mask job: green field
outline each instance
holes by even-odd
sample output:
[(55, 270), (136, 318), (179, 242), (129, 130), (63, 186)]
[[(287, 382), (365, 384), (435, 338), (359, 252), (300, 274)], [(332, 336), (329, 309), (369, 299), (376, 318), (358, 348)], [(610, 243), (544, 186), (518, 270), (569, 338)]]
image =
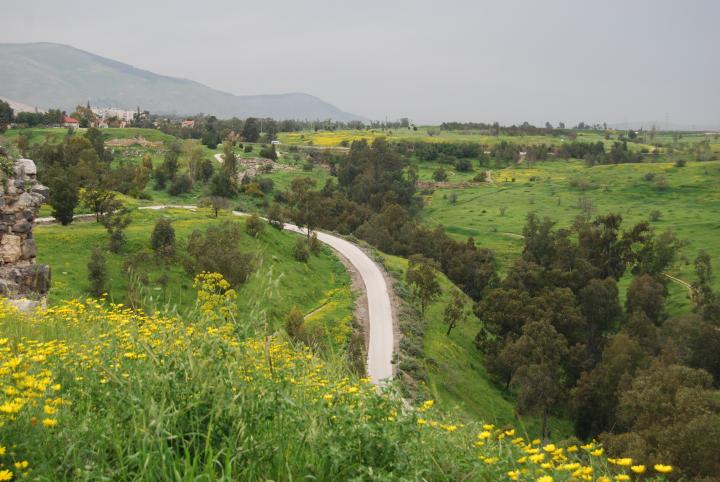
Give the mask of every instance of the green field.
[[(323, 248), (319, 254), (312, 256), (307, 264), (296, 261), (292, 254), (296, 235), (267, 227), (259, 239), (244, 234), (242, 242), (243, 251), (256, 254), (257, 267), (253, 275), (239, 290), (238, 309), (243, 322), (253, 322), (265, 311), (270, 322), (279, 327), (283, 316), (294, 305), (299, 306), (304, 313), (313, 313), (311, 322), (329, 327), (331, 332), (347, 336), (352, 316), (353, 298), (350, 289), (350, 279), (344, 267), (328, 248)], [(191, 232), (228, 219), (244, 224), (243, 218), (221, 213), (219, 219), (211, 218), (209, 211), (164, 210), (160, 211), (134, 211), (132, 224), (126, 230), (128, 243), (119, 254), (106, 253), (109, 276), (109, 297), (116, 302), (128, 303), (127, 294), (131, 279), (123, 269), (124, 262), (143, 253), (150, 259), (140, 263), (140, 270), (147, 275), (147, 284), (135, 282), (133, 288), (139, 289), (147, 308), (168, 309), (184, 313), (194, 306), (196, 296), (192, 276), (183, 268), (184, 242)], [(107, 246), (108, 236), (103, 226), (94, 222), (78, 222), (68, 226), (37, 226), (34, 231), (38, 246), (38, 262), (51, 265), (53, 277), (52, 288), (49, 294), (49, 304), (56, 304), (64, 300), (87, 297), (87, 265), (93, 246)], [(167, 266), (157, 260), (150, 247), (150, 236), (158, 216), (170, 218), (176, 233), (178, 254), (172, 263)]]

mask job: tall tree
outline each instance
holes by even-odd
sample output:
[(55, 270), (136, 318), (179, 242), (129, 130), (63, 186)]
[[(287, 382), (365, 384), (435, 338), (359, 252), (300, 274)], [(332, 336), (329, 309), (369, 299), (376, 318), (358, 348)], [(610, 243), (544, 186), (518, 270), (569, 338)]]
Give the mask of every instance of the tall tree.
[(409, 258), (406, 274), (406, 280), (412, 289), (413, 297), (420, 303), (421, 314), (424, 314), (427, 307), (441, 292), (441, 288), (437, 278), (436, 271), (437, 267), (436, 263), (432, 260), (419, 255), (414, 255)]

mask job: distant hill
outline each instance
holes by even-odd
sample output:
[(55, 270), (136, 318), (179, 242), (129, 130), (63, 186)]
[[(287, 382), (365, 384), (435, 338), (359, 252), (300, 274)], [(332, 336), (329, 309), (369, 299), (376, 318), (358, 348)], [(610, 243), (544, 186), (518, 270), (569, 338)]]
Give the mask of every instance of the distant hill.
[(50, 43), (27, 43), (23, 44), (0, 44), (0, 96), (22, 104), (43, 109), (58, 107), (69, 110), (88, 101), (94, 105), (134, 109), (138, 106), (153, 113), (182, 115), (202, 113), (215, 115), (221, 118), (236, 117), (270, 117), (278, 119), (307, 119), (364, 120), (359, 116), (345, 112), (319, 98), (303, 93), (239, 96), (216, 90), (195, 81), (160, 75), (65, 45)]

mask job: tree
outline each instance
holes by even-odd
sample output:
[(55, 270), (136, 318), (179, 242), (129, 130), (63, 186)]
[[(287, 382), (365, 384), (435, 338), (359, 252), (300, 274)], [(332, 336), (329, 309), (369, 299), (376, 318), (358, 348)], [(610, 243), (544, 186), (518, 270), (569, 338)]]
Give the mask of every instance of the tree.
[(223, 141), (223, 160), (222, 167), (227, 176), (233, 179), (237, 176), (238, 168), (237, 157), (235, 153), (235, 142), (228, 137)]
[(290, 216), (294, 223), (300, 227), (306, 228), (306, 233), (309, 241), (312, 232), (318, 224), (322, 216), (322, 198), (321, 193), (312, 189), (315, 187), (315, 180), (305, 177), (293, 179), (290, 190), (289, 198), (291, 206), (291, 211)]
[(651, 320), (657, 325), (660, 325), (665, 318), (664, 307), (667, 290), (666, 286), (654, 277), (648, 274), (641, 274), (643, 275), (634, 276), (627, 291), (626, 304), (627, 313), (632, 313), (636, 311), (642, 311)]
[(175, 140), (174, 141), (167, 143), (162, 168), (169, 179), (173, 180), (177, 173), (179, 167), (178, 162), (182, 149), (181, 143)]
[(0, 100), (0, 134), (4, 132), (9, 124), (13, 121), (13, 117), (14, 111), (10, 106), (8, 102)]
[(95, 247), (92, 252), (87, 266), (88, 272), (89, 290), (90, 294), (98, 298), (106, 292), (107, 278), (107, 270), (105, 257), (101, 248)]
[(718, 402), (720, 394), (712, 385), (712, 378), (706, 371), (678, 365), (667, 365), (657, 362), (648, 369), (637, 374), (630, 387), (622, 392), (618, 409), (620, 422), (627, 432), (607, 437), (607, 448), (612, 453), (620, 452), (650, 464), (661, 459), (677, 467), (679, 477), (691, 480), (710, 480), (720, 474), (720, 460), (717, 456), (720, 451), (720, 406)]
[(213, 216), (217, 219), (219, 211), (225, 209), (229, 209), (230, 205), (229, 201), (227, 198), (220, 196), (210, 196), (203, 198), (200, 202), (200, 206), (205, 207), (209, 207), (213, 212)]
[(50, 192), (49, 197), (49, 202), (52, 207), (52, 215), (63, 225), (69, 225), (73, 220), (74, 212), (79, 200), (77, 184), (75, 179), (67, 172), (56, 175), (50, 179), (48, 183)]
[(126, 243), (125, 230), (132, 220), (130, 212), (127, 208), (123, 207), (121, 203), (115, 201), (108, 209), (107, 213), (101, 218), (101, 222), (105, 227), (110, 237), (109, 244), (110, 251), (117, 254)]
[(207, 228), (204, 233), (199, 230), (193, 231), (187, 241), (188, 258), (185, 266), (187, 271), (193, 274), (198, 274), (204, 272), (215, 272), (219, 273), (234, 286), (239, 286), (245, 282), (254, 269), (254, 255), (250, 253), (244, 253), (241, 249), (241, 244), (243, 237), (242, 230), (238, 222), (226, 221), (218, 225), (213, 225)]
[(453, 294), (453, 298), (447, 305), (443, 314), (443, 319), (448, 328), (446, 334), (448, 337), (453, 329), (459, 324), (467, 320), (468, 314), (466, 310), (465, 296), (461, 291), (457, 290)]
[(96, 217), (96, 222), (100, 222), (101, 218), (109, 209), (113, 204), (116, 195), (114, 192), (99, 188), (81, 188), (79, 191), (79, 199), (83, 207), (92, 211)]
[(244, 141), (249, 142), (257, 142), (260, 136), (260, 124), (257, 118), (250, 117), (245, 120), (242, 132), (242, 136)]
[(282, 206), (278, 203), (272, 203), (268, 209), (267, 214), (268, 221), (270, 225), (280, 230), (282, 230), (284, 226), (286, 215), (284, 210)]
[(508, 358), (514, 361), (516, 368), (511, 383), (518, 391), (518, 407), (522, 412), (539, 414), (542, 418), (542, 428), (541, 433), (543, 438), (547, 436), (547, 417), (556, 410), (564, 395), (562, 362), (568, 352), (567, 341), (547, 321), (535, 321), (527, 324), (523, 327), (522, 336), (515, 341), (508, 344), (504, 350), (508, 350), (510, 354)]
[(440, 286), (436, 276), (437, 265), (434, 261), (419, 255), (414, 255), (409, 258), (406, 274), (406, 280), (411, 287), (414, 299), (419, 302), (421, 314), (424, 314), (427, 307), (441, 292)]
[(605, 332), (611, 328), (620, 316), (622, 312), (619, 302), (619, 295), (616, 281), (612, 278), (603, 279), (592, 279), (580, 291), (578, 296), (582, 313), (588, 323), (589, 329), (588, 335), (590, 352), (596, 357), (600, 353), (602, 336)]
[(254, 213), (245, 219), (246, 224), (246, 232), (251, 236), (256, 238), (260, 236), (264, 229), (265, 225), (264, 221), (256, 214)]
[(161, 257), (167, 259), (172, 258), (175, 252), (175, 231), (169, 219), (163, 217), (157, 220), (151, 236), (151, 248)]
[(217, 197), (232, 198), (236, 196), (237, 192), (237, 187), (234, 178), (228, 176), (226, 172), (222, 171), (218, 171), (212, 176), (210, 184), (210, 192), (213, 196)]

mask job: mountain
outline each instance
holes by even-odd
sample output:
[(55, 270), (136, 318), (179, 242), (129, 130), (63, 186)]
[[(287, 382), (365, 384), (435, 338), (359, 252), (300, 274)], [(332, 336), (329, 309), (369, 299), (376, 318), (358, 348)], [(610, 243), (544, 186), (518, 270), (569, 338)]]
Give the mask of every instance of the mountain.
[(50, 43), (25, 43), (21, 44), (0, 44), (0, 97), (43, 109), (55, 107), (71, 110), (77, 105), (89, 102), (94, 105), (133, 109), (138, 106), (153, 113), (187, 115), (202, 113), (215, 115), (220, 118), (237, 117), (271, 117), (277, 119), (307, 119), (364, 120), (359, 116), (345, 112), (319, 98), (303, 93), (239, 96), (213, 89), (195, 81), (160, 75), (65, 45)]

